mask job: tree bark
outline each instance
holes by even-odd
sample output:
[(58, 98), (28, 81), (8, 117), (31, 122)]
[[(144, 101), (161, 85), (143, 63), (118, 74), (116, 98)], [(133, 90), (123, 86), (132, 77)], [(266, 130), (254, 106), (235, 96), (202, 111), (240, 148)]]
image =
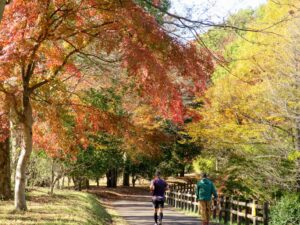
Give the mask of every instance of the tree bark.
[(3, 142), (0, 142), (0, 199), (2, 199), (6, 200), (11, 198), (11, 182), (10, 157), (10, 153), (9, 138), (5, 138), (7, 139)]
[(96, 178), (96, 182), (98, 188), (99, 186), (99, 178)]
[(87, 178), (85, 178), (85, 187), (88, 191), (90, 187), (89, 179)]
[(64, 189), (65, 183), (65, 176), (63, 176), (62, 179), (61, 189)]
[(24, 211), (28, 209), (27, 208), (25, 196), (26, 178), (26, 169), (32, 150), (32, 129), (33, 121), (32, 112), (32, 108), (30, 100), (30, 92), (28, 89), (28, 85), (25, 84), (23, 94), (23, 114), (21, 122), (22, 127), (21, 146), (21, 150), (17, 165), (16, 171), (15, 184), (15, 206), (16, 210), (20, 210)]
[(132, 174), (132, 186), (135, 187), (136, 185), (137, 177), (133, 172)]
[(109, 169), (106, 174), (107, 180), (107, 187), (113, 188), (117, 187), (117, 169), (115, 168), (111, 168), (113, 169)]
[(180, 174), (180, 177), (184, 177), (185, 175), (185, 165), (181, 165), (180, 172), (179, 176)]
[(130, 185), (130, 172), (128, 171), (128, 167), (126, 166), (124, 167), (123, 178), (123, 186), (129, 187)]

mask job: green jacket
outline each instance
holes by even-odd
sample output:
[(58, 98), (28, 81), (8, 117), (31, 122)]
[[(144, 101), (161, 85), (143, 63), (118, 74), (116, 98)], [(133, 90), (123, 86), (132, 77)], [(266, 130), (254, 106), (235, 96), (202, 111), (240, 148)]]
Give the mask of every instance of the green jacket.
[(213, 194), (216, 199), (218, 197), (215, 186), (214, 186), (213, 182), (206, 178), (205, 178), (201, 180), (197, 183), (196, 191), (197, 201), (201, 200), (210, 201), (212, 197)]

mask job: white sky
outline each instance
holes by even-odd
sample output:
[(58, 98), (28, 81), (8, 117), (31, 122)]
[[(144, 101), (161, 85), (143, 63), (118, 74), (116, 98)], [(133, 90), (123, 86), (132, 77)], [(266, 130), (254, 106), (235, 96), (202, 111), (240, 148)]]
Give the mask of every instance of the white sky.
[(211, 20), (220, 22), (231, 14), (237, 12), (239, 9), (250, 8), (248, 7), (255, 8), (262, 4), (267, 2), (267, 0), (171, 0), (172, 7), (171, 11), (184, 16), (188, 15), (194, 19)]

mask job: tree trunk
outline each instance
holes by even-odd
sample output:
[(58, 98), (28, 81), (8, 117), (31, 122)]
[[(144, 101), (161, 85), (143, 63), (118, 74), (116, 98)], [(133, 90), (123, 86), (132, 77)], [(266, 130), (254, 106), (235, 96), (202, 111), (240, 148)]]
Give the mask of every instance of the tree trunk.
[(96, 182), (98, 188), (99, 186), (99, 178), (96, 178)]
[(82, 191), (82, 180), (83, 179), (79, 178), (78, 183), (78, 191)]
[(136, 185), (136, 181), (137, 179), (133, 177), (132, 180), (132, 186), (135, 187)]
[[(16, 176), (16, 170), (19, 154), (20, 156), (20, 152), (21, 138), (20, 133), (18, 130), (18, 122), (19, 124), (18, 116), (16, 110), (13, 105), (14, 104), (10, 104), (9, 119), (10, 144), (11, 162), (11, 179), (13, 182)], [(9, 102), (13, 102), (13, 99), (7, 98), (8, 103)]]
[(179, 176), (180, 174), (180, 177), (184, 177), (185, 175), (185, 165), (181, 165), (180, 172)]
[(85, 186), (87, 190), (91, 187), (90, 186), (89, 179), (87, 178), (85, 178)]
[(60, 182), (60, 178), (57, 177), (56, 185), (56, 189), (60, 189), (61, 187)]
[(16, 210), (20, 210), (24, 211), (27, 210), (25, 195), (26, 172), (26, 168), (32, 151), (32, 126), (33, 122), (32, 113), (32, 107), (30, 101), (30, 93), (27, 86), (24, 86), (23, 99), (23, 115), (21, 123), (22, 123), (21, 150), (17, 165), (16, 171), (15, 184), (15, 206)]
[(65, 183), (65, 176), (63, 176), (62, 179), (61, 189), (64, 189)]
[(113, 172), (112, 187), (115, 188), (117, 187), (117, 181), (118, 175), (116, 167), (115, 169), (114, 167)]
[(129, 167), (125, 166), (123, 176), (123, 186), (129, 187), (130, 185), (130, 174), (128, 170), (128, 168)]
[(2, 199), (6, 200), (11, 198), (11, 187), (10, 160), (10, 153), (9, 142), (9, 138), (5, 138), (7, 139), (3, 142), (0, 142), (0, 199)]
[(115, 168), (111, 168), (113, 169), (109, 169), (106, 174), (107, 182), (107, 187), (113, 188), (117, 187), (117, 169)]
[(135, 187), (136, 183), (137, 177), (133, 172), (132, 174), (132, 186)]

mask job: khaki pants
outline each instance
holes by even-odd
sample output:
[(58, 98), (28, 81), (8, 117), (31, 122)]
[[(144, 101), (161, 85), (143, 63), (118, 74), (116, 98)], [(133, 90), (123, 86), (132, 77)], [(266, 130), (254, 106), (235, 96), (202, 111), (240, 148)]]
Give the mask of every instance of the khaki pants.
[(201, 218), (203, 222), (209, 222), (211, 213), (211, 201), (207, 201), (201, 200), (199, 202), (199, 207)]

